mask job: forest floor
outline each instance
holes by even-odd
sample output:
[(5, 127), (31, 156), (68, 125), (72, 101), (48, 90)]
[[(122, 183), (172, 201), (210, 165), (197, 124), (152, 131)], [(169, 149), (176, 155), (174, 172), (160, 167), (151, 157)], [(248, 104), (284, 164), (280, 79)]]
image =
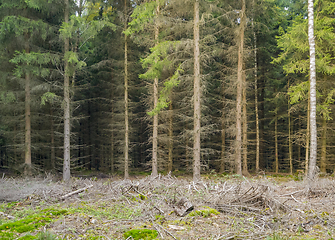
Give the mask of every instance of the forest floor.
[[(320, 178), (310, 185), (296, 176), (267, 176), (246, 178), (232, 175), (211, 175), (203, 175), (201, 183), (194, 183), (189, 178), (166, 175), (140, 177), (127, 180), (116, 178), (72, 178), (70, 184), (55, 180), (52, 176), (29, 178), (0, 178), (0, 239), (141, 239), (186, 239), (310, 239), (332, 239), (335, 234), (335, 180), (330, 177)], [(181, 217), (176, 214), (180, 206), (180, 199), (194, 206), (194, 210)]]

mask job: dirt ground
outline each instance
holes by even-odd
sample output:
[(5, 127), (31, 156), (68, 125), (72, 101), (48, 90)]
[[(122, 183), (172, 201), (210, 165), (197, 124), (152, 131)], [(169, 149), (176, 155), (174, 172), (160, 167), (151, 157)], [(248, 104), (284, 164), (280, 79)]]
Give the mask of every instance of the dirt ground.
[[(310, 184), (295, 177), (283, 176), (267, 176), (246, 178), (237, 176), (207, 175), (203, 177), (201, 182), (195, 183), (188, 179), (169, 175), (153, 177), (149, 176), (127, 180), (112, 178), (98, 179), (94, 177), (89, 179), (77, 178), (72, 178), (70, 183), (56, 181), (52, 175), (42, 177), (30, 178), (8, 178), (4, 177), (0, 179), (0, 233), (0, 239), (36, 239), (39, 232), (50, 232), (59, 239), (126, 239), (124, 233), (132, 229), (150, 229), (158, 231), (158, 239), (296, 239), (332, 239), (335, 234), (335, 182), (333, 178), (320, 178)], [(182, 199), (194, 207), (193, 211), (185, 212), (185, 216), (177, 215), (176, 210), (181, 206), (177, 203)], [(19, 230), (19, 223), (25, 223), (28, 230)]]

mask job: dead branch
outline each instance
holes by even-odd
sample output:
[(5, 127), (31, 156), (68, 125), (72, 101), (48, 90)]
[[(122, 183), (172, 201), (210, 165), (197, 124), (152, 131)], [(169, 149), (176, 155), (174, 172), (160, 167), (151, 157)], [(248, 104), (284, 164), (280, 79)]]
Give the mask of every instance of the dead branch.
[(84, 188), (82, 188), (67, 194), (61, 197), (62, 200), (64, 200), (64, 199), (73, 195), (84, 191), (94, 186), (92, 185), (90, 185)]

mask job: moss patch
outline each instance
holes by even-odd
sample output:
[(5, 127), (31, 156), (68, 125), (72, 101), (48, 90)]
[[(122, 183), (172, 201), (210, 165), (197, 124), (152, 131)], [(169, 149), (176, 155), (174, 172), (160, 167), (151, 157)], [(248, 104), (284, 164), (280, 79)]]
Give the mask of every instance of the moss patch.
[(158, 234), (159, 233), (155, 230), (145, 229), (135, 229), (128, 231), (125, 233), (124, 234), (125, 239), (131, 237), (135, 240), (139, 240), (141, 239), (145, 240), (149, 240), (157, 238)]
[(191, 216), (200, 216), (205, 217), (203, 218), (210, 217), (212, 215), (219, 215), (220, 213), (216, 210), (212, 208), (205, 206), (203, 207), (204, 209), (193, 211), (188, 215)]
[[(32, 232), (49, 223), (59, 216), (67, 214), (67, 210), (62, 210), (46, 209), (39, 212), (41, 213), (31, 215), (19, 220), (15, 221), (7, 222), (1, 225), (0, 226), (0, 239), (10, 239), (17, 238), (19, 234), (27, 232)], [(39, 236), (26, 235), (17, 239), (27, 239), (25, 240), (34, 239), (38, 239)]]

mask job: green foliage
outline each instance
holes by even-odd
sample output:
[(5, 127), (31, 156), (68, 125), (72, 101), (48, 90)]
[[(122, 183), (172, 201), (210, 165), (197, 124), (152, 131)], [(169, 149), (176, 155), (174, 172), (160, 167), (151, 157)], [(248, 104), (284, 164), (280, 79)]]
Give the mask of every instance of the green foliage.
[[(177, 51), (178, 47), (181, 43), (180, 41), (167, 41), (157, 44), (155, 47), (151, 48), (151, 54), (146, 58), (142, 60), (142, 68), (148, 68), (148, 71), (145, 73), (138, 76), (143, 79), (151, 79), (160, 78), (164, 70), (170, 69), (174, 68), (176, 64), (171, 55)], [(164, 81), (164, 88), (161, 90), (159, 99), (156, 108), (147, 113), (151, 116), (155, 115), (159, 113), (161, 109), (166, 108), (169, 104), (168, 100), (173, 87), (178, 86), (180, 74), (184, 72), (182, 68), (180, 63), (174, 72), (174, 75)]]
[(48, 102), (53, 103), (54, 99), (58, 97), (57, 96), (55, 93), (49, 92), (44, 93), (41, 97), (41, 105), (45, 105), (47, 101)]
[(42, 39), (46, 39), (48, 31), (49, 31), (49, 26), (41, 20), (34, 20), (20, 16), (6, 16), (3, 20), (0, 25), (0, 40), (4, 39), (11, 33), (15, 34), (16, 37), (23, 36), (26, 34), (28, 34), (41, 37)]
[(9, 92), (5, 91), (7, 92), (1, 92), (0, 95), (1, 102), (6, 104), (7, 103), (11, 103), (16, 101), (16, 98), (13, 92)]
[(128, 23), (129, 27), (123, 32), (127, 35), (130, 35), (141, 31), (144, 30), (145, 26), (149, 23), (153, 22), (154, 19), (156, 14), (156, 9), (157, 5), (156, 1), (150, 1), (140, 5), (135, 8), (131, 16), (132, 17), (132, 21)]
[(70, 64), (67, 74), (70, 75), (72, 75), (76, 70), (80, 70), (81, 68), (86, 66), (86, 63), (84, 61), (80, 61), (78, 58), (78, 54), (77, 53), (72, 51), (69, 51), (65, 53), (64, 58), (66, 62), (67, 60)]
[[(283, 68), (286, 73), (303, 73), (307, 74), (309, 71), (309, 47), (307, 29), (307, 20), (300, 15), (293, 20), (292, 26), (287, 29), (287, 32), (278, 37), (278, 46), (282, 51), (278, 58), (274, 59), (273, 63), (284, 63)], [(333, 40), (335, 37), (334, 29), (335, 19), (321, 16), (322, 17), (316, 18), (315, 25), (316, 55), (316, 63), (317, 71), (326, 74), (334, 74), (335, 70), (334, 63), (333, 64), (335, 49), (335, 45)]]
[(290, 87), (288, 93), (290, 97), (290, 103), (293, 104), (297, 103), (308, 98), (309, 88), (309, 81), (306, 81), (294, 86), (292, 86)]
[(14, 56), (10, 61), (11, 63), (16, 64), (15, 73), (16, 77), (21, 77), (25, 74), (28, 73), (37, 76), (45, 77), (49, 75), (49, 69), (43, 67), (43, 65), (47, 64), (51, 62), (57, 58), (57, 57), (52, 55), (49, 53), (40, 53), (36, 52), (26, 53), (25, 51), (21, 52), (17, 51), (16, 52)]
[[(102, 28), (106, 26), (110, 27), (114, 29), (115, 25), (106, 20), (93, 20), (89, 17), (72, 15), (68, 23), (64, 22), (63, 23), (60, 28), (60, 35), (61, 39), (71, 38), (75, 37), (76, 34), (79, 34), (82, 44), (86, 43), (90, 38), (94, 38)], [(81, 47), (80, 45), (79, 48)]]
[(132, 239), (137, 240), (143, 239), (144, 240), (149, 240), (157, 238), (158, 234), (159, 233), (155, 230), (145, 229), (133, 229), (124, 233), (124, 235), (125, 239), (129, 239), (127, 238), (132, 237)]

